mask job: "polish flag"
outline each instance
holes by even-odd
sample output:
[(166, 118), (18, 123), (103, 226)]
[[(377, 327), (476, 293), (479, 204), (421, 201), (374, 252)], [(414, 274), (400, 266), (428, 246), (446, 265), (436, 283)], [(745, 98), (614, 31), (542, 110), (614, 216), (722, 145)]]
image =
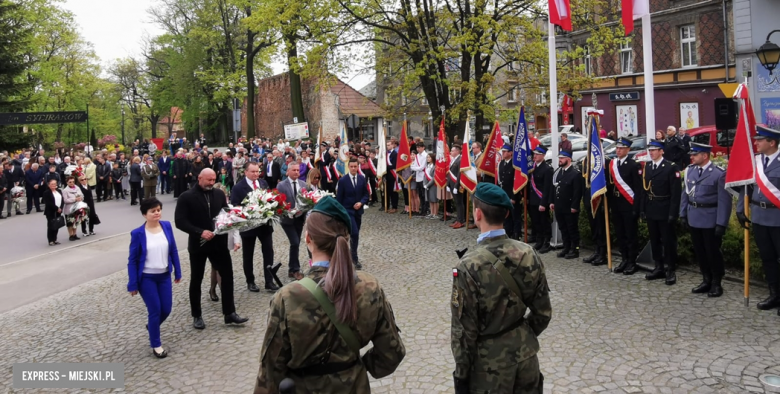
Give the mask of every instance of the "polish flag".
[(550, 23), (560, 26), (563, 30), (572, 31), (571, 15), (570, 4), (570, 0), (549, 0), (549, 11)]
[(626, 36), (632, 32), (634, 28), (634, 20), (639, 19), (643, 16), (650, 13), (649, 0), (622, 0), (622, 22), (624, 26)]
[(477, 176), (475, 167), (470, 164), (470, 156), (468, 153), (469, 149), (470, 131), (470, 127), (469, 122), (466, 122), (465, 132), (463, 142), (462, 153), (460, 167), (461, 176), (460, 177), (461, 185), (471, 193), (474, 194), (477, 184)]
[(745, 84), (741, 84), (736, 90), (733, 97), (741, 103), (740, 108), (738, 125), (729, 160), (729, 164), (726, 171), (725, 180), (725, 189), (735, 195), (740, 191), (736, 187), (748, 185), (755, 183), (756, 170), (755, 165), (755, 158), (753, 150), (753, 142), (750, 137), (755, 135), (756, 126), (756, 122), (749, 96), (748, 90)]

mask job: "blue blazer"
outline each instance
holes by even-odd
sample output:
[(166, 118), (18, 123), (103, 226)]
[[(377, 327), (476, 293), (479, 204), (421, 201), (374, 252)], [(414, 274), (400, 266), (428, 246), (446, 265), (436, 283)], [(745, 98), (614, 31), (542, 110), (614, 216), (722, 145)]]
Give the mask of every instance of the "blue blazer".
[[(336, 198), (347, 211), (350, 216), (361, 216), (364, 211), (363, 207), (368, 203), (369, 197), (366, 180), (364, 176), (357, 174), (357, 190), (353, 187), (351, 175), (347, 174), (339, 178)], [(356, 210), (352, 207), (358, 202), (362, 203), (361, 209)]]
[(170, 172), (171, 163), (172, 159), (169, 155), (164, 162), (162, 157), (159, 158), (158, 163), (158, 168), (160, 172), (160, 173), (165, 172)]
[[(147, 248), (145, 229), (145, 224), (131, 231), (131, 242), (129, 250), (128, 267), (129, 281), (127, 287), (128, 291), (137, 291), (139, 287), (139, 282), (143, 274), (144, 265), (146, 260)], [(181, 269), (178, 251), (170, 222), (166, 221), (160, 221), (160, 222), (169, 244), (168, 272), (173, 271), (176, 279), (181, 279)]]

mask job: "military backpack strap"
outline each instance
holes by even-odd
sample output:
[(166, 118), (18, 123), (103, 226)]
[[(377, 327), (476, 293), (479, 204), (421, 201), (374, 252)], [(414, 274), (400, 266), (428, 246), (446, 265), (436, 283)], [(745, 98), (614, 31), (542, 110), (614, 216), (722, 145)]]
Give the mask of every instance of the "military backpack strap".
[(519, 287), (517, 283), (509, 271), (506, 267), (503, 260), (499, 259), (494, 253), (490, 252), (491, 254), (496, 260), (493, 264), (493, 266), (497, 271), (503, 280), (512, 292), (522, 301), (523, 299), (522, 292)]
[(337, 319), (334, 305), (328, 298), (324, 291), (315, 281), (307, 277), (297, 281), (312, 294), (326, 313), (331, 321), (334, 325), (351, 350), (359, 357), (361, 347), (355, 334), (351, 328)]

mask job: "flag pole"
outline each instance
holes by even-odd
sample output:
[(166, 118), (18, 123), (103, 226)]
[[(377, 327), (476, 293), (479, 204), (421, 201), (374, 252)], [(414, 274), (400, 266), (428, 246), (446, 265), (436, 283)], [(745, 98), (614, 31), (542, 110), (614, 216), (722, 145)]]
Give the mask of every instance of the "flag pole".
[[(386, 213), (388, 209), (387, 201), (388, 197), (387, 189), (386, 184), (387, 186), (387, 181), (386, 174), (383, 174), (383, 186), (384, 206), (384, 212)], [(386, 157), (385, 160), (387, 160)]]
[[(749, 284), (750, 269), (749, 262), (749, 255), (750, 247), (749, 243), (750, 231), (748, 226), (744, 230), (744, 299), (745, 307), (749, 307), (749, 297), (750, 293)], [(744, 206), (745, 216), (750, 219), (750, 199), (747, 184), (745, 187), (745, 199)]]
[(555, 39), (555, 26), (550, 15), (548, 23), (548, 52), (550, 91), (549, 98), (550, 118), (550, 124), (552, 139), (551, 149), (553, 153), (553, 157), (552, 164), (554, 169), (558, 169), (558, 161), (555, 159), (559, 152), (559, 146), (558, 142), (559, 136), (557, 112), (557, 57)]
[(652, 30), (650, 17), (650, 13), (648, 12), (641, 17), (642, 25), (643, 59), (645, 110), (646, 132), (646, 138), (647, 142), (654, 138), (655, 126), (655, 111), (654, 90), (652, 44)]
[[(523, 202), (524, 210), (524, 217), (523, 221), (524, 233), (524, 243), (528, 243), (528, 221), (527, 217), (528, 215), (527, 204), (528, 188), (528, 184), (526, 183), (524, 190)], [(532, 176), (530, 173), (528, 177)]]
[(466, 217), (466, 221), (465, 226), (468, 231), (468, 225), (470, 216), (470, 212), (469, 205), (470, 200), (468, 191), (464, 188), (464, 193), (466, 197), (465, 203)]
[(608, 264), (608, 271), (613, 273), (613, 267), (611, 249), (611, 243), (609, 221), (608, 200), (607, 195), (602, 195), (602, 199), (604, 206), (606, 237), (607, 256)]

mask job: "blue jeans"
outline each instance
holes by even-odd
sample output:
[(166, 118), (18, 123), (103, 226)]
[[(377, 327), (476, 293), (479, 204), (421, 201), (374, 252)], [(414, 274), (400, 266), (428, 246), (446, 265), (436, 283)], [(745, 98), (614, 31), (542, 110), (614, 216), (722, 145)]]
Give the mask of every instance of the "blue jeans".
[(167, 318), (170, 315), (172, 307), (172, 282), (170, 273), (156, 274), (148, 274), (144, 273), (141, 278), (139, 289), (142, 298), (146, 305), (148, 312), (148, 330), (151, 348), (161, 347), (160, 334), (160, 326)]

